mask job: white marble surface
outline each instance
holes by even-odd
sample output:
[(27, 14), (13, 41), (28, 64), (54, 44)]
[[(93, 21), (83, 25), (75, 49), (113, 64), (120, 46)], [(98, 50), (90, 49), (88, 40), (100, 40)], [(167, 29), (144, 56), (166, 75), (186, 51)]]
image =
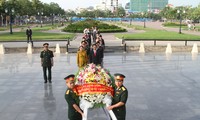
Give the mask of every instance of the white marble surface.
[[(104, 67), (110, 70), (112, 74), (117, 72), (126, 74), (125, 85), (128, 89), (129, 93), (127, 104), (127, 120), (200, 120), (200, 79), (199, 75), (200, 69), (200, 61), (199, 63), (200, 56), (192, 57), (191, 53), (178, 53), (166, 56), (164, 53), (148, 53), (144, 54), (132, 53), (127, 54), (111, 53), (106, 53), (104, 60)], [(76, 58), (75, 54), (71, 54), (67, 55), (63, 54), (59, 55), (55, 55), (54, 62), (55, 60), (55, 65), (52, 70), (53, 74), (52, 85), (43, 83), (42, 69), (40, 65), (40, 61), (39, 54), (28, 55), (24, 53), (25, 54), (10, 54), (0, 55), (0, 120), (67, 120), (67, 104), (64, 98), (66, 87), (63, 78), (69, 74), (77, 72)], [(89, 120), (105, 120), (105, 116), (102, 110), (91, 110), (89, 114)]]

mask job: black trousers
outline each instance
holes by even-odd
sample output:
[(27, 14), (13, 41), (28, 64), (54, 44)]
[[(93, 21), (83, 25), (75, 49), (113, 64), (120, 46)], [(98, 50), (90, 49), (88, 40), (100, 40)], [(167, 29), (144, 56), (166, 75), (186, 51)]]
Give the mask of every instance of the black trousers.
[(27, 43), (29, 43), (29, 40), (32, 44), (32, 36), (31, 35), (27, 35)]
[[(48, 81), (46, 80), (51, 81), (51, 77), (52, 79), (51, 74), (51, 66), (43, 66), (43, 76), (45, 81)], [(47, 69), (48, 71), (48, 78), (47, 75)]]

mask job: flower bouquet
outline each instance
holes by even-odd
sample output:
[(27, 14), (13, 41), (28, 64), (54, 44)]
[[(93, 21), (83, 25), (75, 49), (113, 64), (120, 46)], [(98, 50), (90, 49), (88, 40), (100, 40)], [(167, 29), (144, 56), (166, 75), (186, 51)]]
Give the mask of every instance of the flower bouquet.
[[(89, 108), (93, 108), (100, 107), (110, 106), (112, 101), (112, 97), (114, 92), (113, 88), (114, 82), (113, 83), (114, 79), (108, 70), (101, 67), (102, 66), (97, 66), (94, 64), (88, 64), (88, 65), (83, 68), (84, 69), (79, 70), (76, 76), (76, 80), (75, 82), (76, 86), (74, 90), (80, 97), (80, 108), (84, 110), (85, 118), (83, 118), (83, 120), (87, 120), (87, 112)], [(113, 112), (112, 111), (108, 111), (113, 120), (115, 120), (116, 117), (115, 117)]]

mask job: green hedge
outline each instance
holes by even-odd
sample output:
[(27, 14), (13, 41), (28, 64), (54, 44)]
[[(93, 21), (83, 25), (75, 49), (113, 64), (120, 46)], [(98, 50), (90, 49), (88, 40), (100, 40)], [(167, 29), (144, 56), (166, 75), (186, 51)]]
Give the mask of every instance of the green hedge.
[[(162, 25), (167, 27), (168, 26), (180, 26), (180, 23), (170, 22), (165, 22), (167, 23), (163, 23)], [(182, 22), (182, 26), (187, 26), (187, 24), (183, 23)]]
[(8, 30), (6, 27), (0, 27), (0, 31), (3, 31)]
[(95, 26), (98, 28), (101, 33), (117, 32), (126, 32), (126, 29), (124, 29), (114, 25), (110, 25), (105, 23), (99, 22), (101, 21), (89, 20), (84, 20), (86, 21), (82, 21), (71, 24), (64, 28), (63, 31), (66, 32), (81, 33), (82, 33), (85, 28), (91, 28)]

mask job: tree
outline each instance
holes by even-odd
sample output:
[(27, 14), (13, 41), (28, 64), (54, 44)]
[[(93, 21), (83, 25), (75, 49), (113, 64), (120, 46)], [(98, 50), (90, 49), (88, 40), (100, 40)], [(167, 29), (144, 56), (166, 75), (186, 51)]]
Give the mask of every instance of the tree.
[(39, 0), (32, 0), (31, 3), (32, 1), (33, 13), (35, 16), (38, 12), (42, 12), (43, 10), (42, 11), (43, 7), (42, 2)]
[(72, 17), (76, 16), (76, 15), (75, 11), (71, 10), (70, 11), (66, 11), (65, 13), (67, 17)]
[(95, 12), (94, 13), (96, 18), (101, 17), (105, 17), (106, 15), (107, 14), (103, 11), (98, 9), (93, 11)]
[(18, 0), (17, 3), (16, 7), (17, 5), (17, 13), (21, 16), (25, 15), (29, 15), (29, 16), (33, 15), (32, 10), (33, 12), (33, 9), (31, 1), (27, 0)]
[(119, 17), (125, 16), (126, 14), (125, 9), (122, 7), (121, 7), (117, 8), (116, 16), (117, 15)]
[(105, 13), (105, 17), (112, 17), (113, 15), (113, 14), (110, 10), (106, 10)]
[(194, 22), (200, 22), (200, 4), (198, 7), (192, 8), (189, 12), (190, 14), (191, 12), (190, 17)]
[(167, 6), (167, 7), (164, 8), (160, 13), (160, 14), (162, 17), (172, 21), (173, 20), (177, 18), (177, 10), (172, 8), (172, 7)]

